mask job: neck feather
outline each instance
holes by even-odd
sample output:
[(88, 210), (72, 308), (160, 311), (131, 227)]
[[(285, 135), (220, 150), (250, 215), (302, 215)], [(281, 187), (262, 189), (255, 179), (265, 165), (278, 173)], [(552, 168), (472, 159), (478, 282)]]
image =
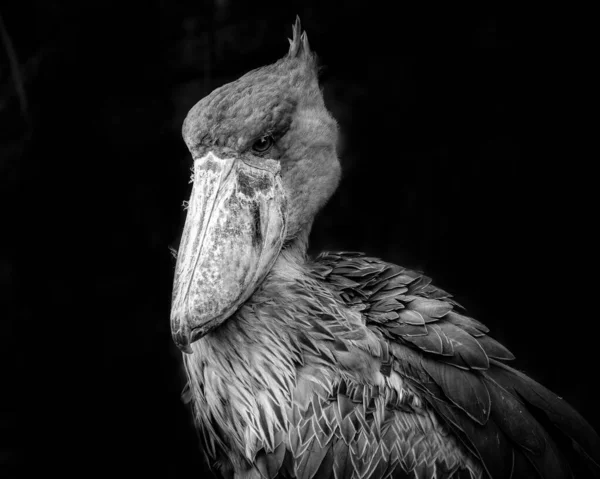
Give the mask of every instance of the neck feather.
[(205, 437), (211, 438), (207, 448), (210, 455), (211, 449), (220, 448), (241, 461), (251, 458), (259, 444), (274, 444), (278, 438), (270, 437), (271, 433), (255, 423), (257, 418), (264, 418), (267, 423), (276, 424), (281, 414), (290, 403), (298, 368), (302, 363), (302, 353), (293, 337), (298, 329), (298, 313), (295, 309), (301, 299), (294, 294), (305, 281), (309, 281), (306, 263), (307, 242), (310, 227), (306, 227), (285, 246), (268, 276), (252, 297), (231, 317), (211, 333), (192, 344), (193, 355), (184, 354), (184, 363), (190, 385), (198, 427), (205, 428)]

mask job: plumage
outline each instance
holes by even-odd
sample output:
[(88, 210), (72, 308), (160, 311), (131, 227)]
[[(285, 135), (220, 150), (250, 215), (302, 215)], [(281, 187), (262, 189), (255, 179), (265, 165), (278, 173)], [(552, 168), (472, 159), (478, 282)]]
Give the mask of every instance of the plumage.
[[(354, 252), (324, 253), (314, 259), (307, 258), (306, 247), (312, 219), (338, 185), (339, 167), (335, 153), (336, 126), (325, 109), (316, 79), (316, 61), (297, 20), (288, 55), (275, 64), (257, 70), (216, 90), (192, 109), (184, 125), (184, 137), (195, 161), (194, 185), (212, 185), (210, 195), (194, 190), (176, 272), (172, 318), (173, 338), (181, 349), (189, 381), (182, 398), (191, 403), (208, 462), (222, 477), (320, 479), (457, 478), (600, 477), (600, 439), (580, 415), (556, 395), (505, 363), (515, 357), (489, 335), (488, 327), (467, 315), (446, 290), (438, 289), (426, 275)], [(196, 264), (210, 265), (211, 282), (241, 290), (235, 298), (213, 287), (215, 297), (197, 296), (208, 273), (196, 276)], [(258, 137), (264, 146), (267, 136), (273, 140), (267, 157), (251, 147)], [(218, 250), (221, 239), (232, 252), (225, 254), (204, 249), (206, 244)], [(244, 252), (256, 259), (258, 266), (234, 269), (245, 265)], [(201, 218), (201, 226), (188, 218)]]

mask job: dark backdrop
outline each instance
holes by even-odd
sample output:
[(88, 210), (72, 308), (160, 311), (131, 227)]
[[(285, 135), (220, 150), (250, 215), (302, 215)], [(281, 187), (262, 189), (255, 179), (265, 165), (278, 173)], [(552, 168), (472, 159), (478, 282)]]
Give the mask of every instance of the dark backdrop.
[[(189, 195), (190, 160), (179, 133), (186, 111), (213, 88), (286, 54), (294, 16), (299, 13), (313, 49), (320, 55), (326, 103), (339, 122), (342, 133), (339, 151), (344, 170), (343, 182), (314, 225), (310, 251), (329, 249), (357, 250), (427, 272), (491, 330), (518, 358), (516, 365), (572, 403), (598, 430), (600, 418), (592, 390), (598, 367), (594, 286), (583, 278), (594, 250), (586, 243), (593, 221), (583, 221), (585, 172), (574, 167), (584, 138), (578, 64), (571, 53), (578, 50), (560, 27), (540, 28), (540, 22), (517, 11), (452, 7), (394, 10), (380, 2), (234, 2), (230, 0), (155, 2), (85, 2), (29, 1), (0, 7), (5, 33), (0, 54), (0, 157), (3, 221), (1, 269), (3, 318), (1, 335), (14, 347), (2, 351), (10, 395), (5, 395), (3, 462), (34, 461), (37, 451), (54, 447), (48, 465), (85, 464), (84, 468), (106, 467), (115, 475), (187, 477), (198, 470), (206, 474), (188, 409), (178, 400), (183, 381), (180, 357), (169, 336), (169, 311), (174, 262), (168, 246), (177, 247), (184, 219), (182, 203)], [(87, 462), (71, 451), (82, 447), (95, 458)], [(22, 405), (28, 406), (20, 417), (11, 413)], [(57, 434), (74, 425), (79, 433)]]

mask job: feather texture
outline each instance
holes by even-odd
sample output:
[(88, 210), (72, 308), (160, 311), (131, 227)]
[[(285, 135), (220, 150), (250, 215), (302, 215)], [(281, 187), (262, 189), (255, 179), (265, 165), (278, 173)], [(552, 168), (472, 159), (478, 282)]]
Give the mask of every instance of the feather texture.
[(505, 363), (515, 357), (489, 335), (488, 327), (468, 316), (447, 292), (434, 286), (426, 275), (358, 253), (325, 253), (312, 262), (305, 257), (309, 230), (315, 214), (336, 189), (340, 168), (335, 152), (337, 126), (326, 110), (318, 85), (316, 59), (297, 21), (287, 56), (274, 64), (253, 71), (207, 95), (191, 109), (183, 125), (183, 138), (196, 159), (212, 148), (242, 160), (257, 139), (272, 134), (275, 142), (269, 158), (279, 160), (286, 191), (286, 243), (263, 282), (235, 313), (189, 346), (193, 354), (184, 354), (188, 383), (181, 398), (192, 407), (208, 463), (223, 477), (238, 479), (452, 479), (480, 479), (600, 477), (600, 439), (583, 418), (560, 398)]
[[(230, 363), (231, 339), (240, 335), (237, 331), (244, 328), (246, 346), (234, 345), (241, 360), (249, 353), (260, 363), (256, 348), (266, 348), (273, 356), (272, 379), (262, 370), (263, 386), (258, 381), (252, 390), (261, 389), (272, 399), (254, 410), (251, 397), (232, 405), (232, 417), (212, 412), (223, 410), (223, 401), (199, 396), (194, 383), (184, 395), (193, 396), (200, 427), (206, 429), (213, 464), (222, 456), (232, 458), (233, 470), (255, 470), (260, 478), (381, 478), (408, 477), (427, 479), (435, 477), (502, 478), (538, 477), (543, 478), (566, 478), (578, 473), (597, 478), (600, 446), (598, 436), (572, 408), (535, 382), (500, 361), (514, 358), (509, 351), (487, 335), (487, 327), (465, 315), (447, 293), (432, 286), (429, 279), (418, 273), (357, 254), (324, 254), (293, 274), (279, 263), (253, 300), (256, 304), (244, 307), (219, 336), (199, 341), (198, 352), (211, 341), (210, 360), (220, 365), (226, 352)], [(247, 382), (259, 372), (245, 359), (243, 382)], [(237, 367), (234, 363), (228, 373), (214, 370), (235, 385)], [(242, 417), (244, 408), (257, 414), (256, 420)], [(274, 340), (269, 346), (265, 341), (266, 334)]]

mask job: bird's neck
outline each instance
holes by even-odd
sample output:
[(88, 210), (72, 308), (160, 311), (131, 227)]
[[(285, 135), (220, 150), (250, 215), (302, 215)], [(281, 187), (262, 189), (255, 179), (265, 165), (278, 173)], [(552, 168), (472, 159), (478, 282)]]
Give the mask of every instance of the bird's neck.
[(291, 238), (287, 240), (278, 258), (269, 275), (269, 276), (276, 275), (282, 268), (286, 268), (290, 265), (294, 265), (302, 267), (306, 264), (307, 258), (307, 252), (310, 234), (312, 226), (312, 221), (311, 221), (305, 225)]

